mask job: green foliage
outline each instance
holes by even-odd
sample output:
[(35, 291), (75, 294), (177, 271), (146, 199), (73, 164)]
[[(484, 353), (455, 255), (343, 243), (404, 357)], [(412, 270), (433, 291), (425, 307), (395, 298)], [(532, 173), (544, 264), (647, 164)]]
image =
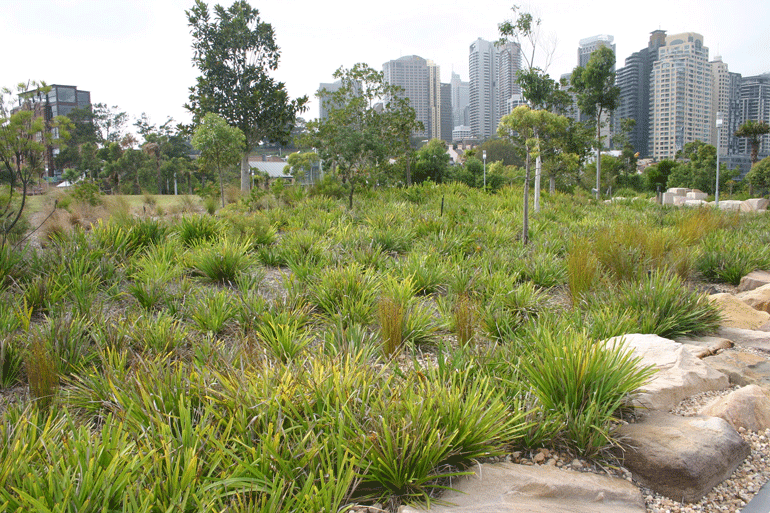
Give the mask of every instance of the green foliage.
[(560, 331), (539, 329), (529, 334), (532, 345), (526, 357), (521, 360), (522, 371), (544, 411), (553, 412), (555, 418), (563, 423), (564, 442), (566, 446), (584, 456), (593, 456), (608, 445), (614, 443), (611, 433), (612, 424), (617, 418), (617, 413), (627, 402), (628, 396), (649, 380), (653, 372), (652, 368), (639, 366), (640, 357), (635, 357), (619, 343), (592, 342), (584, 333), (572, 330)]
[(193, 216), (185, 216), (180, 219), (177, 227), (176, 232), (182, 245), (189, 248), (201, 242), (211, 242), (221, 237), (224, 232), (224, 228), (219, 220), (210, 216), (195, 215)]
[[(269, 74), (277, 69), (280, 54), (272, 26), (260, 19), (259, 12), (245, 1), (239, 1), (227, 8), (217, 4), (213, 9), (213, 19), (206, 3), (198, 0), (186, 14), (193, 38), (194, 64), (200, 73), (185, 106), (193, 115), (193, 125), (199, 125), (208, 113), (218, 114), (230, 125), (239, 129), (246, 139), (241, 151), (246, 152), (262, 141), (286, 142), (296, 122), (296, 115), (305, 109), (306, 97), (290, 100), (283, 83), (276, 80)], [(241, 190), (250, 189), (249, 166), (241, 166)]]
[(448, 172), (450, 157), (446, 149), (446, 143), (438, 139), (433, 139), (416, 152), (412, 178), (415, 183), (420, 183), (429, 180), (435, 183), (442, 183)]
[(191, 142), (194, 148), (200, 151), (199, 161), (202, 166), (216, 170), (219, 180), (222, 209), (225, 205), (225, 200), (223, 176), (224, 169), (236, 165), (240, 160), (245, 142), (245, 138), (242, 131), (238, 128), (230, 126), (222, 117), (215, 113), (211, 112), (205, 114), (200, 124), (195, 130)]
[(102, 202), (101, 194), (97, 185), (90, 182), (81, 182), (72, 186), (70, 194), (73, 198), (73, 199), (81, 203), (93, 206), (100, 205)]
[(210, 246), (199, 246), (194, 249), (189, 261), (194, 274), (201, 276), (210, 282), (224, 284), (233, 284), (245, 273), (253, 261), (249, 251), (252, 243), (248, 240), (236, 240), (225, 237)]
[(8, 335), (6, 335), (0, 339), (0, 388), (9, 388), (17, 384), (21, 377), (24, 358), (22, 351), (17, 340)]

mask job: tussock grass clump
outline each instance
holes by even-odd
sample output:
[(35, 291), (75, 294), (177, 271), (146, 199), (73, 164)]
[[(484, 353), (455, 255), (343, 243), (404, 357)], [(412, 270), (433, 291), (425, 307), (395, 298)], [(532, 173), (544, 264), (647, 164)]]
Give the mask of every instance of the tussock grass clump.
[(228, 284), (234, 284), (254, 262), (250, 250), (251, 243), (247, 240), (235, 240), (225, 237), (210, 246), (201, 245), (194, 248), (189, 260), (193, 273), (213, 283)]
[(466, 295), (460, 295), (455, 303), (453, 311), (453, 322), (454, 330), (457, 336), (457, 343), (463, 346), (473, 342), (477, 328), (478, 312), (477, 306), (473, 300)]
[(31, 396), (36, 402), (39, 408), (44, 411), (48, 410), (53, 403), (59, 387), (59, 365), (55, 354), (47, 340), (42, 337), (34, 337), (27, 349), (25, 360), (25, 368)]
[(591, 250), (591, 244), (589, 240), (583, 237), (573, 237), (570, 246), (569, 253), (567, 259), (567, 271), (570, 297), (574, 306), (578, 303), (582, 297), (596, 285), (600, 276), (599, 261)]
[(17, 339), (12, 338), (9, 334), (0, 338), (0, 388), (9, 388), (18, 383), (22, 375), (24, 360), (23, 352)]
[(321, 276), (315, 277), (314, 281), (309, 284), (308, 299), (311, 304), (318, 308), (323, 315), (330, 319), (338, 318), (346, 325), (357, 323), (362, 324), (369, 324), (373, 319), (374, 310), (378, 291), (378, 282), (374, 274), (355, 263), (350, 263), (342, 266), (329, 269)]
[(654, 372), (652, 368), (639, 366), (640, 358), (634, 356), (619, 343), (609, 346), (605, 343), (590, 340), (585, 333), (574, 330), (557, 331), (542, 328), (529, 332), (530, 350), (521, 361), (522, 372), (543, 410), (552, 414), (550, 421), (561, 423), (563, 436), (562, 441), (567, 447), (584, 456), (595, 456), (601, 450), (614, 442), (611, 431), (611, 425), (631, 394), (648, 381)]
[(222, 236), (225, 232), (224, 226), (218, 219), (211, 216), (197, 215), (192, 215), (188, 216), (183, 216), (179, 221), (176, 227), (176, 232), (179, 240), (182, 245), (189, 248), (194, 246), (201, 242), (211, 242), (216, 240)]

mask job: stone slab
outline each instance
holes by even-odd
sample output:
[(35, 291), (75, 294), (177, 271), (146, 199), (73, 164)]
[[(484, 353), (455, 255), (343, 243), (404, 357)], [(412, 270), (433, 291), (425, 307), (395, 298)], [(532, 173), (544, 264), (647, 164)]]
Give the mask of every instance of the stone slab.
[(703, 361), (707, 364), (723, 374), (727, 375), (732, 385), (745, 386), (754, 384), (766, 386), (770, 386), (770, 360), (765, 357), (743, 351), (729, 350), (713, 356), (706, 357)]
[(640, 490), (630, 482), (618, 478), (555, 468), (550, 466), (528, 466), (509, 463), (496, 463), (477, 465), (475, 474), (450, 484), (456, 491), (449, 491), (441, 497), (441, 501), (452, 505), (434, 505), (429, 510), (412, 507), (402, 509), (401, 513), (415, 513), (427, 511), (441, 513), (617, 513), (635, 512), (644, 513), (646, 509)]
[(747, 275), (741, 278), (738, 288), (738, 292), (743, 292), (755, 289), (765, 285), (770, 284), (770, 271), (762, 270), (756, 270), (751, 272)]

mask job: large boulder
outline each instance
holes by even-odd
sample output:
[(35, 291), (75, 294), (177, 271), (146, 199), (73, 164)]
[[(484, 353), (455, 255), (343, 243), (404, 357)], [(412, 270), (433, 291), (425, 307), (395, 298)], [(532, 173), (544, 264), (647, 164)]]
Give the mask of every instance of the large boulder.
[(712, 488), (730, 476), (733, 472), (750, 453), (751, 447), (726, 420), (716, 417), (683, 417), (661, 412), (653, 412), (640, 422), (621, 426), (615, 431), (623, 446), (623, 465), (630, 470), (637, 481), (653, 490), (677, 501), (694, 502), (706, 495)]
[(765, 386), (770, 386), (770, 360), (762, 356), (756, 354), (743, 351), (724, 351), (717, 355), (708, 357), (703, 360), (707, 365), (728, 376), (729, 380), (732, 385), (736, 385), (744, 387), (753, 384)]
[(770, 427), (770, 399), (762, 387), (755, 385), (750, 385), (732, 392), (726, 396), (717, 398), (702, 408), (699, 413), (708, 416), (719, 417), (725, 420), (736, 429), (742, 427), (750, 431), (763, 432)]
[(729, 327), (755, 330), (766, 325), (770, 322), (770, 314), (756, 310), (747, 304), (731, 294), (725, 293), (721, 293), (708, 296), (710, 301), (716, 305), (720, 310), (722, 318), (721, 325)]
[(693, 190), (686, 192), (686, 196), (688, 200), (698, 200), (704, 202), (704, 204), (708, 196), (709, 195), (697, 189), (693, 189)]
[(719, 202), (719, 207), (721, 210), (737, 212), (741, 210), (743, 202), (736, 200), (723, 200)]
[(726, 389), (729, 385), (728, 377), (712, 368), (696, 357), (680, 343), (651, 334), (632, 334), (607, 340), (609, 345), (623, 338), (627, 347), (632, 350), (635, 356), (641, 357), (640, 365), (653, 365), (657, 370), (650, 382), (639, 390), (632, 404), (655, 410), (669, 410), (675, 407), (685, 398), (707, 391)]
[(770, 283), (753, 289), (736, 294), (736, 298), (737, 298), (755, 309), (763, 312), (770, 313)]
[(767, 210), (768, 204), (770, 201), (764, 198), (752, 198), (742, 202), (741, 209), (742, 212), (752, 212), (763, 211)]
[(738, 288), (738, 292), (743, 292), (757, 288), (770, 283), (770, 272), (763, 270), (755, 270), (741, 278)]
[[(606, 513), (645, 512), (646, 508), (639, 489), (631, 483), (622, 479), (543, 466), (526, 466), (509, 463), (479, 464), (474, 475), (452, 483), (453, 491), (447, 492), (440, 499), (449, 505), (433, 505), (429, 511), (445, 513), (549, 513), (558, 512), (581, 513)], [(401, 513), (416, 513), (428, 510), (411, 507), (401, 508)]]

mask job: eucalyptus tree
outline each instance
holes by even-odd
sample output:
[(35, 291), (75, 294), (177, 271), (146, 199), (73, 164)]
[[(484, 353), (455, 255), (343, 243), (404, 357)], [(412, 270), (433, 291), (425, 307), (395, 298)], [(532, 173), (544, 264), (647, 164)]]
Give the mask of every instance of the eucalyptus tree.
[(498, 135), (511, 141), (521, 144), (525, 151), (525, 174), (524, 185), (522, 242), (526, 245), (529, 240), (528, 230), (529, 218), (529, 200), (528, 195), (530, 175), (530, 166), (532, 156), (538, 157), (540, 153), (540, 139), (539, 135), (563, 132), (567, 129), (569, 123), (566, 117), (544, 110), (533, 110), (524, 105), (515, 108), (511, 113), (503, 117), (498, 128)]
[[(35, 98), (43, 97), (52, 89), (44, 83), (30, 82), (18, 84), (16, 93), (5, 87), (0, 92), (0, 168), (2, 172), (2, 183), (0, 187), (0, 245), (6, 244), (9, 235), (22, 217), (31, 180), (36, 175), (42, 175), (45, 171), (45, 160), (49, 148), (67, 139), (72, 125), (69, 119), (63, 116), (57, 116), (49, 120), (42, 116), (36, 116), (34, 110)], [(21, 192), (17, 200), (17, 196), (19, 187)]]
[(193, 114), (193, 125), (198, 126), (208, 112), (218, 113), (229, 125), (239, 128), (245, 136), (241, 152), (241, 189), (247, 191), (250, 187), (249, 151), (261, 142), (288, 143), (297, 120), (297, 114), (305, 110), (306, 96), (291, 101), (283, 83), (269, 76), (278, 66), (280, 54), (272, 25), (262, 21), (257, 10), (243, 0), (235, 1), (228, 9), (218, 4), (213, 9), (213, 18), (206, 3), (201, 0), (196, 0), (194, 7), (186, 12), (193, 39), (193, 63), (200, 73), (195, 85), (190, 89), (189, 102), (184, 107)]
[(570, 79), (573, 91), (577, 94), (578, 105), (582, 112), (592, 117), (595, 124), (596, 134), (596, 199), (600, 197), (601, 160), (602, 138), (601, 133), (602, 117), (616, 109), (618, 105), (620, 89), (615, 84), (615, 73), (613, 69), (615, 62), (615, 54), (609, 47), (603, 46), (592, 53), (585, 67), (578, 66), (574, 69)]

